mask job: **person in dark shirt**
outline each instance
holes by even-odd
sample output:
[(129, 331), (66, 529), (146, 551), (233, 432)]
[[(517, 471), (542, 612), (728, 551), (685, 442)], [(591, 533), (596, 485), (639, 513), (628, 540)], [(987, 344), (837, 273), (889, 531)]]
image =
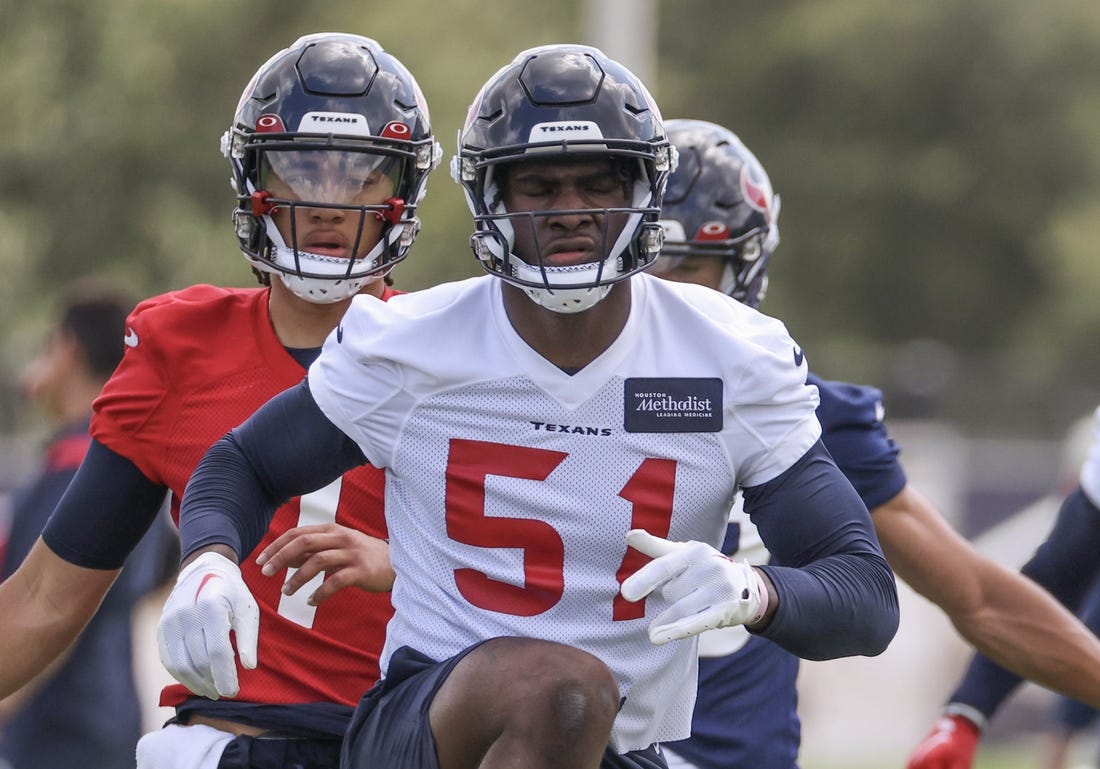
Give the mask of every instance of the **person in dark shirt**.
[[(0, 766), (4, 760), (14, 769), (59, 769), (82, 766), (112, 769), (132, 768), (135, 745), (142, 732), (141, 710), (133, 676), (131, 616), (136, 604), (173, 572), (178, 553), (178, 539), (166, 520), (160, 520), (135, 551), (93, 620), (64, 657), (0, 705)], [(29, 552), (88, 449), (92, 402), (122, 357), (125, 318), (133, 303), (119, 294), (89, 285), (73, 291), (62, 306), (58, 322), (38, 355), (27, 365), (21, 381), (26, 395), (48, 420), (53, 430), (33, 477), (12, 493), (10, 537), (0, 565), (0, 576), (6, 579)]]

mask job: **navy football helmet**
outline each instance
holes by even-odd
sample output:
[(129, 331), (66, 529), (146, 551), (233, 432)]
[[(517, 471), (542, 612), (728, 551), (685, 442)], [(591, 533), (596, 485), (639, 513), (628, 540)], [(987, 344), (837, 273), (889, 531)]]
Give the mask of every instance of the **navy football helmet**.
[(707, 121), (677, 119), (666, 122), (669, 139), (679, 152), (679, 166), (669, 181), (662, 206), (661, 224), (664, 229), (664, 244), (660, 260), (677, 260), (693, 256), (717, 256), (726, 261), (721, 290), (749, 306), (757, 307), (767, 292), (767, 264), (779, 241), (778, 218), (780, 202), (762, 165), (734, 133), (723, 127)]
[[(222, 152), (230, 159), (237, 198), (234, 221), (242, 253), (259, 273), (277, 274), (296, 295), (317, 303), (337, 302), (354, 295), (369, 281), (385, 274), (407, 254), (421, 226), (415, 215), (430, 173), (443, 154), (431, 131), (428, 107), (416, 81), (405, 67), (371, 38), (339, 33), (319, 33), (303, 37), (273, 56), (256, 72), (241, 96), (232, 126), (222, 138)], [(280, 208), (340, 211), (360, 223), (349, 257), (311, 252), (300, 244), (294, 225), (289, 239), (282, 237), (271, 216)], [(363, 205), (356, 194), (382, 173), (393, 186), (392, 196), (378, 204)], [(361, 243), (364, 223), (373, 217), (383, 223), (378, 244)], [(276, 184), (292, 192), (279, 197), (270, 188)]]
[[(576, 312), (589, 308), (606, 295), (612, 284), (650, 265), (660, 252), (659, 205), (668, 176), (675, 165), (675, 153), (665, 136), (660, 113), (647, 89), (635, 75), (594, 47), (560, 44), (525, 50), (488, 80), (473, 102), (458, 138), (459, 151), (452, 162), (451, 175), (462, 187), (475, 224), (471, 247), (484, 269), (521, 288), (538, 304), (559, 312)], [(607, 223), (609, 214), (626, 214), (626, 224), (615, 242), (608, 245), (605, 231), (605, 258), (597, 263), (563, 267), (544, 264), (541, 255), (531, 265), (514, 253), (514, 219), (525, 217), (524, 226), (531, 225), (531, 217), (546, 216), (553, 212), (507, 213), (501, 200), (502, 165), (535, 158), (574, 157), (582, 155), (626, 160), (630, 177), (635, 179), (632, 200), (626, 209), (590, 209)]]

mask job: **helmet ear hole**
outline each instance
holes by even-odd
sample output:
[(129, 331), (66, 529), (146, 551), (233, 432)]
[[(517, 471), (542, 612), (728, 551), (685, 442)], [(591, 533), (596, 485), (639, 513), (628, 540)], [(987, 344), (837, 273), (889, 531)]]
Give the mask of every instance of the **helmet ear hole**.
[[(415, 214), (426, 189), (426, 180), (443, 155), (431, 132), (429, 112), (419, 85), (404, 65), (370, 38), (344, 33), (321, 33), (302, 37), (261, 65), (243, 92), (231, 126), (221, 139), (221, 151), (230, 161), (237, 200), (234, 223), (242, 253), (256, 271), (279, 274), (295, 293), (314, 302), (341, 301), (406, 257), (420, 228)], [(351, 253), (340, 257), (310, 252), (291, 231), (284, 242), (271, 217), (284, 208), (292, 214), (305, 208), (315, 213), (325, 210), (344, 211), (346, 220), (360, 222), (359, 232), (343, 236)], [(372, 174), (394, 188), (386, 200), (356, 197)], [(381, 237), (369, 252), (361, 255), (362, 223), (383, 221)], [(328, 159), (327, 182), (295, 187), (289, 180), (304, 180)], [(285, 180), (287, 191), (264, 180), (269, 173)], [(269, 162), (273, 158), (292, 159), (289, 165)], [(323, 244), (331, 255), (332, 244)]]

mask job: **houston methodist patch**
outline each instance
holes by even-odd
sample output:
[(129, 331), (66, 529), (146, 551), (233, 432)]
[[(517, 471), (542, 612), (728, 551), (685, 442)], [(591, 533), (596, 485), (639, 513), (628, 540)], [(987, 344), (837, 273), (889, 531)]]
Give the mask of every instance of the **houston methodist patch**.
[(628, 378), (624, 384), (624, 427), (627, 432), (642, 433), (703, 432), (719, 432), (723, 426), (722, 380), (718, 378)]

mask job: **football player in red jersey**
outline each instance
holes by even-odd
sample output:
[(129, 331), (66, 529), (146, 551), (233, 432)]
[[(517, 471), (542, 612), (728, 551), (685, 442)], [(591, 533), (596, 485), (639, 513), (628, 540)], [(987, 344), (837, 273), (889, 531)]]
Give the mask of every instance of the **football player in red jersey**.
[[(200, 285), (142, 301), (127, 320), (124, 359), (96, 401), (90, 452), (26, 562), (0, 589), (0, 696), (18, 688), (68, 646), (92, 614), (169, 492), (175, 511), (193, 468), (208, 446), (273, 395), (298, 382), (354, 296), (364, 292), (385, 300), (394, 293), (383, 278), (407, 254), (420, 226), (416, 214), (428, 175), (441, 157), (421, 90), (407, 69), (373, 40), (355, 35), (323, 33), (303, 37), (262, 65), (244, 91), (221, 149), (231, 162), (237, 199), (233, 220), (242, 252), (260, 279), (262, 288), (236, 289)], [(378, 676), (378, 656), (391, 610), (388, 594), (345, 591), (318, 607), (308, 600), (324, 576), (310, 567), (294, 579), (316, 581), (294, 595), (282, 594), (283, 579), (264, 577), (258, 564), (247, 562), (240, 575), (251, 586), (264, 627), (257, 668), (256, 639), (237, 638), (246, 665), (230, 672), (232, 698), (214, 702), (174, 685), (162, 692), (161, 703), (176, 708), (174, 724), (141, 740), (138, 766), (185, 766), (336, 766), (340, 741), (356, 701)], [(320, 548), (356, 541), (371, 557), (361, 560), (360, 580), (387, 591), (392, 580), (385, 551), (381, 472), (359, 467), (320, 491), (281, 505), (270, 535), (306, 525)]]

